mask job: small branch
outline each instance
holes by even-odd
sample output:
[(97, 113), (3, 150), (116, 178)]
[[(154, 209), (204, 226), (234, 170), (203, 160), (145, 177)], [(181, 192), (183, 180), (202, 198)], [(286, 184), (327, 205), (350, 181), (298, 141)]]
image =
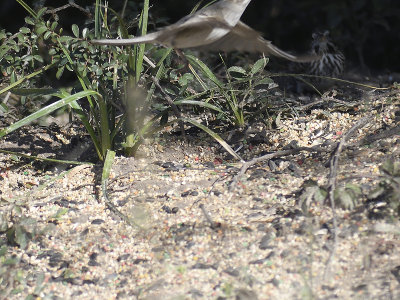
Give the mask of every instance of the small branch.
[(46, 10), (45, 14), (53, 14), (53, 15), (60, 11), (64, 10), (71, 7), (75, 8), (81, 11), (85, 14), (86, 14), (88, 18), (92, 18), (92, 15), (89, 10), (85, 9), (72, 1), (69, 2), (69, 3), (54, 9)]
[(206, 219), (210, 224), (211, 229), (215, 229), (219, 227), (217, 222), (213, 221), (212, 219), (206, 210), (203, 204), (200, 204), (199, 207), (202, 211)]
[(379, 140), (390, 137), (394, 135), (399, 135), (400, 133), (400, 125), (398, 125), (391, 128), (377, 134), (372, 134), (366, 137), (361, 141), (360, 141), (359, 145), (364, 145), (369, 144), (378, 140)]
[(118, 216), (123, 220), (129, 225), (132, 227), (136, 227), (135, 226), (141, 229), (143, 228), (138, 224), (137, 224), (130, 220), (130, 218), (121, 212), (119, 210), (111, 201), (108, 197), (107, 190), (107, 180), (104, 180), (101, 185), (102, 191), (103, 196), (106, 207), (112, 212)]
[(273, 158), (285, 156), (294, 154), (298, 153), (302, 151), (313, 152), (327, 152), (331, 151), (329, 149), (325, 149), (318, 147), (298, 147), (298, 148), (286, 150), (279, 151), (272, 153), (267, 154), (259, 157), (253, 158), (253, 159), (249, 161), (244, 163), (241, 168), (237, 175), (234, 177), (229, 187), (229, 191), (233, 191), (236, 184), (239, 180), (251, 166), (264, 161), (269, 160)]
[(171, 97), (166, 93), (159, 83), (158, 79), (153, 76), (152, 75), (152, 79), (155, 85), (159, 88), (161, 92), (165, 97), (168, 103), (171, 107), (175, 115), (178, 120), (181, 132), (184, 139), (186, 139), (185, 135), (184, 124), (182, 120), (181, 114), (176, 105), (173, 101)]
[(363, 127), (371, 120), (373, 120), (373, 116), (370, 115), (363, 118), (354, 124), (343, 136), (338, 144), (337, 143), (336, 149), (333, 153), (330, 160), (330, 171), (328, 177), (328, 183), (329, 199), (332, 211), (333, 223), (333, 245), (328, 258), (323, 277), (325, 281), (327, 277), (329, 272), (330, 265), (331, 265), (336, 251), (337, 245), (338, 229), (337, 222), (337, 218), (335, 208), (335, 204), (334, 193), (336, 188), (338, 168), (339, 166), (339, 160), (340, 156), (344, 149), (347, 141), (357, 130)]

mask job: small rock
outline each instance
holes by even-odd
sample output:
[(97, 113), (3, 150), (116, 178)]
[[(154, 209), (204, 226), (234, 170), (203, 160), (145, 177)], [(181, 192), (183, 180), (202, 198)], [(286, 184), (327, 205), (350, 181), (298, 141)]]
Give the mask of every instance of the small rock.
[(214, 265), (207, 264), (201, 263), (197, 263), (191, 267), (193, 268), (191, 269), (211, 269), (211, 268), (215, 270), (218, 268)]
[(236, 291), (236, 295), (235, 299), (238, 300), (256, 300), (258, 299), (257, 294), (253, 291), (245, 289), (240, 289)]
[(262, 238), (260, 242), (259, 249), (264, 250), (268, 249), (269, 248), (269, 244), (273, 237), (272, 236), (270, 233), (266, 233), (268, 234), (265, 234)]
[(96, 225), (98, 225), (104, 223), (105, 221), (101, 219), (94, 219), (91, 223), (91, 224)]
[(125, 254), (124, 254), (118, 257), (117, 260), (118, 262), (128, 259), (130, 256), (131, 255), (127, 253)]
[(391, 272), (398, 282), (400, 283), (400, 265), (391, 270)]
[(236, 269), (234, 269), (230, 267), (226, 269), (222, 272), (228, 273), (227, 274), (234, 277), (238, 277), (240, 274), (238, 270)]

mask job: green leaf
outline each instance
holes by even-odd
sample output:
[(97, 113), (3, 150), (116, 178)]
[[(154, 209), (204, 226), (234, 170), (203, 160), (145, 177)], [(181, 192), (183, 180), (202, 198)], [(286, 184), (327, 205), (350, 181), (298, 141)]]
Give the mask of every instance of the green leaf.
[[(45, 279), (45, 275), (44, 272), (39, 272), (36, 277), (37, 278), (36, 281), (35, 288), (33, 292), (36, 295), (38, 295), (41, 291), (43, 288), (43, 284)], [(37, 299), (36, 297), (32, 299)]]
[(37, 119), (44, 116), (49, 114), (54, 111), (75, 101), (82, 98), (93, 95), (99, 95), (96, 91), (88, 90), (86, 91), (82, 91), (78, 93), (68, 96), (47, 106), (28, 116), (20, 120), (6, 128), (0, 131), (0, 138), (21, 127), (28, 124)]
[(178, 82), (181, 86), (185, 86), (189, 84), (188, 83), (194, 80), (194, 78), (193, 74), (187, 73), (184, 74), (184, 75), (179, 78)]
[(345, 185), (345, 189), (348, 191), (352, 191), (351, 192), (358, 196), (362, 195), (362, 191), (360, 186), (356, 184), (348, 183)]
[(6, 217), (5, 218), (5, 214), (1, 213), (0, 214), (0, 232), (5, 232), (8, 228), (8, 221)]
[(373, 190), (368, 193), (367, 198), (368, 199), (370, 200), (378, 198), (380, 196), (386, 191), (384, 186), (380, 185), (379, 185), (373, 189)]
[(17, 95), (24, 96), (29, 96), (36, 95), (34, 96), (41, 95), (47, 95), (56, 93), (57, 91), (56, 89), (44, 88), (14, 88), (16, 89), (12, 89), (12, 92)]
[(35, 22), (33, 18), (29, 17), (25, 17), (25, 22), (30, 25), (35, 25)]
[(68, 213), (69, 209), (67, 208), (62, 208), (58, 209), (56, 213), (53, 217), (55, 219), (59, 219), (63, 216)]
[(235, 66), (230, 67), (227, 71), (230, 73), (237, 73), (241, 74), (246, 75), (247, 72), (241, 67)]
[(68, 64), (65, 65), (65, 66), (67, 70), (72, 72), (75, 70)]
[(87, 38), (89, 32), (88, 28), (84, 28), (82, 31), (82, 36), (83, 38)]
[[(214, 73), (209, 69), (207, 65), (204, 64), (201, 60), (194, 56), (190, 55), (186, 55), (186, 57), (189, 61), (191, 65), (192, 64), (198, 66), (205, 76), (210, 80), (217, 86), (221, 88), (223, 87), (223, 86), (222, 82), (218, 80)], [(195, 76), (197, 75), (195, 74), (194, 74)], [(199, 78), (198, 79), (200, 82)]]
[(26, 34), (30, 33), (30, 29), (26, 27), (21, 27), (19, 30), (21, 33)]
[(15, 70), (13, 70), (10, 77), (11, 77), (10, 80), (11, 83), (13, 83), (17, 82), (18, 78), (17, 80), (17, 74), (16, 76)]
[(43, 16), (47, 9), (47, 7), (44, 7), (40, 9), (37, 13), (37, 18), (41, 18), (41, 16)]
[(266, 77), (262, 79), (255, 82), (253, 86), (263, 85), (267, 85), (275, 82), (269, 77)]
[(229, 153), (238, 160), (243, 161), (241, 157), (222, 139), (219, 135), (207, 127), (193, 120), (185, 118), (182, 119), (182, 120), (188, 123), (190, 123), (206, 132), (207, 133), (212, 137)]
[(319, 203), (323, 203), (323, 202), (326, 198), (328, 196), (328, 192), (324, 189), (320, 187), (315, 191), (314, 197), (315, 201)]
[(0, 257), (4, 256), (7, 252), (7, 248), (8, 249), (6, 245), (4, 245), (0, 247)]
[(250, 75), (254, 75), (255, 74), (261, 70), (263, 70), (267, 64), (269, 60), (269, 58), (265, 58), (265, 57), (263, 58), (258, 60), (253, 66), (250, 72)]
[(0, 62), (6, 54), (8, 50), (5, 46), (2, 50), (0, 47)]
[(101, 180), (103, 185), (105, 182), (109, 177), (111, 170), (112, 165), (114, 161), (115, 155), (116, 154), (114, 151), (108, 150), (106, 156), (106, 158), (104, 162), (103, 170)]
[(19, 245), (21, 249), (25, 249), (27, 246), (29, 242), (31, 236), (29, 232), (26, 231), (24, 227), (19, 225), (15, 225), (15, 243)]
[(342, 188), (340, 188), (334, 191), (334, 197), (336, 205), (344, 209), (353, 210), (357, 201), (356, 197), (357, 196), (353, 195), (344, 189)]
[(46, 26), (43, 24), (39, 25), (36, 28), (36, 32), (39, 36), (40, 35), (47, 31), (48, 30), (47, 26)]
[(54, 21), (51, 25), (50, 27), (52, 31), (53, 30), (54, 31), (58, 25), (58, 22)]
[(185, 100), (180, 100), (174, 101), (174, 104), (178, 105), (182, 105), (186, 104), (199, 106), (201, 107), (205, 107), (219, 112), (220, 113), (224, 113), (220, 108), (208, 102), (192, 100), (187, 100), (183, 99)]
[(29, 238), (28, 234), (22, 226), (18, 224), (14, 224), (12, 227), (7, 230), (6, 235), (8, 243), (12, 245), (17, 245), (21, 247), (19, 248), (25, 249), (29, 240)]
[(390, 176), (395, 176), (399, 177), (400, 175), (400, 162), (396, 162), (392, 160), (388, 160), (384, 162), (380, 168), (382, 173), (383, 173)]
[(74, 39), (73, 37), (69, 36), (62, 36), (58, 38), (59, 41), (63, 43), (69, 42)]
[(27, 55), (23, 57), (22, 60), (22, 61), (27, 62), (32, 61), (33, 57), (33, 55)]
[[(11, 84), (5, 88), (4, 88), (0, 90), (0, 94), (7, 92), (7, 91), (12, 89), (20, 84), (25, 81), (37, 75), (42, 73), (52, 67), (55, 63), (54, 61), (52, 64), (45, 66), (34, 72), (21, 78), (22, 79), (17, 80), (17, 78), (13, 78), (13, 75), (11, 75)], [(15, 71), (13, 70), (11, 73), (12, 73)], [(0, 132), (1, 134), (1, 130)]]
[(171, 95), (176, 96), (176, 92), (172, 89), (167, 87), (166, 89), (165, 87), (165, 92)]
[(75, 37), (78, 38), (79, 38), (79, 27), (75, 24), (73, 24), (72, 27), (72, 31)]
[(18, 263), (18, 259), (16, 258), (8, 258), (2, 263), (4, 266), (9, 265), (16, 265)]
[(33, 58), (35, 60), (43, 63), (44, 62), (42, 56), (38, 55), (34, 55)]
[(9, 111), (9, 107), (4, 103), (0, 103), (0, 112), (5, 113), (7, 113)]
[(44, 36), (43, 36), (46, 41), (51, 35), (53, 33), (50, 31), (46, 31), (48, 32), (45, 32)]

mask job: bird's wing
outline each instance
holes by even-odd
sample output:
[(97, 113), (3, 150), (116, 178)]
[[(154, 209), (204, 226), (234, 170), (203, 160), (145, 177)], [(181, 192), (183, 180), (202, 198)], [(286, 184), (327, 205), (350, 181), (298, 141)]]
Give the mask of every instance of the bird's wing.
[(232, 29), (218, 18), (210, 17), (199, 15), (195, 16), (187, 16), (183, 18), (176, 23), (162, 28), (158, 31), (141, 36), (128, 39), (110, 39), (92, 40), (91, 43), (101, 45), (128, 45), (144, 43), (162, 44), (169, 47), (179, 48), (190, 48), (205, 45), (211, 43), (227, 34)]
[(234, 0), (231, 2), (223, 0), (203, 8), (191, 15), (187, 15), (175, 23), (165, 27), (157, 31), (140, 37), (136, 37), (129, 39), (110, 39), (92, 40), (92, 44), (107, 45), (127, 45), (143, 43), (157, 43), (176, 48), (187, 48), (205, 45), (212, 43), (225, 35), (236, 25), (248, 4), (252, 0)]
[(230, 32), (232, 28), (218, 18), (211, 17), (207, 17), (200, 15), (194, 17), (187, 20), (182, 20), (161, 30), (157, 40), (159, 43), (176, 48), (191, 48), (206, 45), (214, 42)]
[(272, 55), (296, 62), (308, 62), (313, 61), (319, 58), (319, 56), (313, 55), (296, 56), (286, 52), (273, 45), (270, 41), (264, 39), (261, 34), (242, 22), (240, 20), (235, 27), (227, 34), (218, 40), (204, 47), (198, 47), (199, 50), (218, 51), (234, 51), (232, 50), (251, 52), (259, 52), (267, 55)]
[(195, 13), (196, 14), (207, 17), (211, 17), (223, 19), (227, 26), (234, 27), (238, 23), (241, 17), (251, 0), (220, 0), (208, 6), (204, 7)]
[(177, 22), (171, 25), (161, 28), (157, 31), (148, 34), (127, 39), (106, 39), (92, 40), (91, 43), (99, 45), (130, 45), (144, 43), (156, 43), (163, 44), (167, 46), (173, 46), (168, 41), (172, 39), (176, 34), (176, 32), (180, 30), (184, 30), (190, 27), (199, 27), (202, 23), (204, 26), (204, 18), (201, 16), (194, 18), (191, 14), (182, 18)]

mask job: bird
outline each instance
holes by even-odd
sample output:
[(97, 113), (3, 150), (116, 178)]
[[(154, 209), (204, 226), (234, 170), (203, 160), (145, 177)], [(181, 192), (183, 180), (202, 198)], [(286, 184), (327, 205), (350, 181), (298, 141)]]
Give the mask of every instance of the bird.
[(92, 40), (90, 43), (100, 45), (128, 45), (146, 43), (160, 44), (177, 49), (194, 48), (205, 51), (222, 51), (227, 52), (231, 51), (260, 52), (267, 56), (272, 55), (295, 62), (310, 62), (320, 58), (317, 54), (297, 56), (284, 51), (273, 45), (271, 41), (264, 39), (260, 33), (243, 23), (240, 19), (251, 0), (221, 0), (199, 10), (193, 14), (184, 17), (175, 23), (143, 36), (126, 39), (106, 39)]
[(330, 37), (330, 32), (327, 30), (323, 32), (314, 32), (312, 35), (311, 50), (311, 54), (314, 55), (320, 56), (320, 58), (309, 63), (308, 73), (312, 75), (334, 77), (338, 77), (342, 74), (344, 70), (345, 58), (344, 54), (340, 51), (332, 41)]
[(298, 77), (297, 76), (283, 80), (281, 80), (280, 85), (289, 91), (292, 90), (298, 93), (311, 92), (323, 92), (334, 86), (334, 81), (322, 77), (327, 77), (340, 78), (344, 70), (345, 56), (331, 40), (329, 30), (313, 32), (309, 53), (319, 58), (307, 63), (291, 63), (289, 66), (289, 73), (310, 75), (312, 76)]

